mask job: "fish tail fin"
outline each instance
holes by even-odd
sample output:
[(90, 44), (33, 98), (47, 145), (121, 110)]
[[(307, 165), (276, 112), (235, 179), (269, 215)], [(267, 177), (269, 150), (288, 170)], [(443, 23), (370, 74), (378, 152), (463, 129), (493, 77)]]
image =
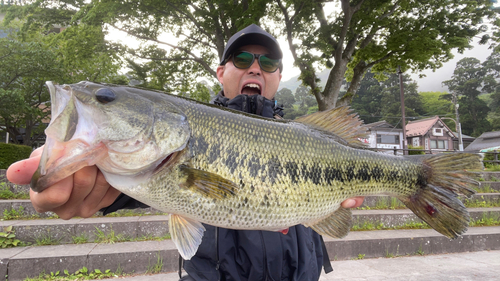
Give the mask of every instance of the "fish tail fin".
[(437, 231), (450, 238), (456, 238), (467, 230), (470, 220), (470, 216), (466, 208), (463, 204), (457, 197), (460, 193), (469, 197), (475, 193), (473, 187), (480, 184), (471, 178), (473, 173), (466, 171), (472, 169), (482, 169), (481, 156), (475, 154), (455, 153), (427, 156), (421, 156), (417, 158), (423, 165), (423, 180), (420, 187), (416, 193), (408, 197), (398, 198), (420, 218)]

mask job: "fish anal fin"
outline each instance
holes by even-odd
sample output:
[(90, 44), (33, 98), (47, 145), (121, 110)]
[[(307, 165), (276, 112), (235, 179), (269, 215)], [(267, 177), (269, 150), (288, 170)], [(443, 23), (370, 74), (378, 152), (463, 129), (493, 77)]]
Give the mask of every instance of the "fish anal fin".
[(295, 121), (312, 126), (318, 129), (332, 133), (337, 136), (346, 141), (348, 145), (361, 148), (367, 146), (358, 139), (367, 139), (367, 130), (363, 126), (363, 121), (359, 119), (358, 115), (352, 112), (349, 106), (341, 106), (330, 109), (303, 116), (295, 119)]
[(176, 246), (180, 254), (185, 260), (189, 260), (193, 256), (195, 255), (202, 240), (205, 229), (203, 225), (200, 222), (177, 215), (171, 214), (169, 218), (169, 231), (171, 235), (172, 240)]
[(212, 173), (189, 167), (185, 165), (181, 165), (179, 167), (182, 179), (180, 186), (186, 188), (191, 188), (198, 192), (202, 193), (206, 196), (217, 199), (223, 199), (230, 196), (234, 195), (238, 187), (235, 183), (220, 176)]
[(309, 226), (310, 227), (319, 234), (329, 236), (333, 238), (342, 238), (346, 236), (350, 230), (352, 223), (352, 213), (350, 209), (340, 207), (336, 211), (326, 218), (313, 225)]

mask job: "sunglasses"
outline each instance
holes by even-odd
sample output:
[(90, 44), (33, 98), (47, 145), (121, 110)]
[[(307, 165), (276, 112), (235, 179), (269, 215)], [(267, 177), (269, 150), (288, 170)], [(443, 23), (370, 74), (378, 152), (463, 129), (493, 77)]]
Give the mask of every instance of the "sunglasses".
[(253, 64), (255, 59), (257, 59), (260, 67), (264, 72), (272, 73), (276, 71), (280, 67), (281, 63), (281, 59), (276, 59), (268, 57), (268, 55), (254, 54), (249, 52), (241, 51), (235, 53), (232, 57), (233, 63), (236, 68), (243, 69), (247, 69)]

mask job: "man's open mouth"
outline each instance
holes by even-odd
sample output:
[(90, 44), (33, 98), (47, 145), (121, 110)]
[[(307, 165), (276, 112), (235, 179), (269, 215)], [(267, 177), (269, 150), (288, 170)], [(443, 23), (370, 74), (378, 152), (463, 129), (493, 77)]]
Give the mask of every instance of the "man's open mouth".
[(241, 94), (252, 95), (260, 95), (261, 93), (261, 89), (260, 85), (254, 83), (251, 83), (244, 85), (241, 91)]

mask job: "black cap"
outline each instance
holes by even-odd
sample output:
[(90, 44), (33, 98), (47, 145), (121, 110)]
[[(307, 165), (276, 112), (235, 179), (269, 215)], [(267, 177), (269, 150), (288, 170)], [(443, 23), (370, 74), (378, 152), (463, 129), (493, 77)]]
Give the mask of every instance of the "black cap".
[(231, 54), (238, 49), (243, 46), (250, 45), (260, 45), (265, 47), (274, 55), (281, 59), (283, 55), (279, 45), (276, 39), (271, 35), (255, 24), (252, 24), (241, 30), (232, 36), (228, 41), (225, 48), (220, 65), (223, 65), (227, 59)]

